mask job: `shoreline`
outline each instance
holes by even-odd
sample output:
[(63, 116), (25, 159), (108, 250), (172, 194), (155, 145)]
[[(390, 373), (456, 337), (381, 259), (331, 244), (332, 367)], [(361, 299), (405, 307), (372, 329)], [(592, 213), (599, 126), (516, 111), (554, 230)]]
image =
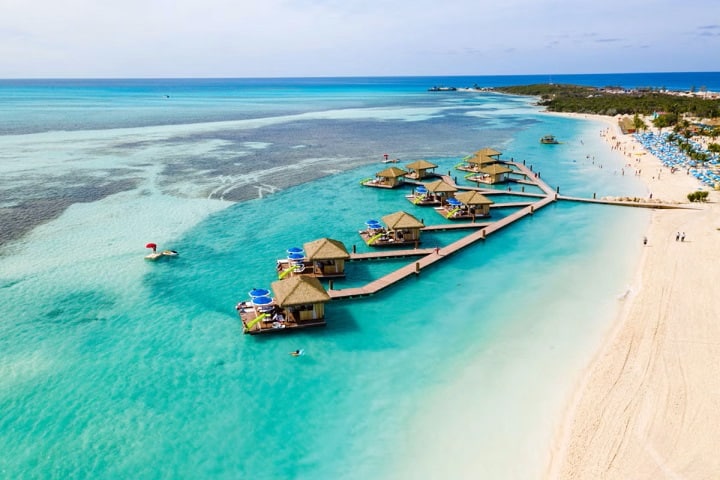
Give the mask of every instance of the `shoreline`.
[[(638, 260), (631, 287), (589, 364), (583, 370), (566, 402), (566, 411), (555, 433), (544, 477), (550, 479), (623, 478), (704, 478), (720, 469), (720, 461), (714, 453), (720, 438), (712, 426), (720, 424), (720, 398), (712, 393), (720, 391), (720, 365), (716, 358), (720, 352), (720, 302), (713, 284), (720, 258), (717, 242), (720, 237), (720, 214), (719, 193), (712, 191), (706, 204), (692, 204), (696, 209), (678, 210), (653, 210), (646, 236), (648, 242)], [(613, 116), (547, 113), (601, 122), (609, 127), (605, 139), (627, 156), (629, 165), (656, 199), (676, 203), (688, 203), (686, 195), (700, 186), (695, 179), (681, 172), (672, 174), (631, 135), (622, 135)], [(683, 242), (676, 238), (679, 232), (688, 235)]]

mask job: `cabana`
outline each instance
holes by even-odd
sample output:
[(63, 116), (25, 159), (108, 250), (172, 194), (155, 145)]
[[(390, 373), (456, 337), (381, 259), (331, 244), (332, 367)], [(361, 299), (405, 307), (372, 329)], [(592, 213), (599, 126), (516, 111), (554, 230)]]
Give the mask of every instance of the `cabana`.
[(473, 220), (478, 217), (490, 217), (490, 205), (495, 203), (477, 191), (472, 190), (459, 193), (445, 205), (436, 208), (435, 210), (446, 218), (452, 220), (469, 219)]
[(479, 182), (489, 184), (503, 183), (509, 181), (509, 176), (513, 171), (513, 170), (499, 163), (491, 164), (484, 167), (480, 168), (478, 174), (467, 177), (466, 179), (470, 181)]
[(250, 302), (241, 302), (236, 308), (240, 316), (243, 326), (243, 333), (248, 334), (274, 333), (293, 329), (322, 326), (326, 325), (325, 319), (324, 304), (330, 300), (330, 296), (317, 278), (309, 276), (294, 276), (271, 283), (271, 287), (274, 294), (274, 298), (266, 296), (252, 298)]
[(420, 231), (425, 225), (415, 217), (409, 213), (401, 211), (382, 217), (382, 221), (385, 225), (385, 228), (377, 229), (368, 228), (359, 232), (364, 241), (370, 246), (376, 247), (391, 246), (403, 246), (412, 245), (417, 246), (420, 242)]
[(427, 206), (442, 205), (449, 198), (451, 198), (458, 189), (454, 186), (441, 179), (440, 179), (433, 182), (422, 185), (422, 191), (420, 186), (412, 195), (406, 195), (406, 198), (414, 204), (421, 206)]
[(439, 166), (426, 160), (421, 159), (411, 163), (405, 167), (411, 172), (407, 174), (407, 178), (417, 180), (421, 180), (425, 178), (434, 177), (437, 175), (435, 172), (429, 172), (429, 170), (433, 170)]
[(473, 156), (467, 157), (464, 162), (455, 167), (459, 170), (467, 171), (469, 172), (478, 173), (480, 169), (494, 164), (500, 163), (500, 160), (497, 158), (476, 152)]
[(321, 238), (321, 239), (310, 242), (304, 244), (307, 259), (312, 263), (312, 272), (315, 276), (322, 277), (345, 277), (345, 261), (350, 258), (350, 255), (342, 242), (328, 238)]
[(363, 181), (362, 184), (366, 186), (385, 188), (394, 188), (402, 184), (404, 179), (408, 172), (400, 168), (392, 166), (376, 174), (375, 178)]

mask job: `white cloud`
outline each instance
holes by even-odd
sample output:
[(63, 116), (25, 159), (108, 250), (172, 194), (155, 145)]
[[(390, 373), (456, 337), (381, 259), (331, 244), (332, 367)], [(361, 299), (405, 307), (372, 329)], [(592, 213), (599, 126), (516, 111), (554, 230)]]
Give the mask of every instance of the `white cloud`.
[(664, 0), (652, 2), (609, 0), (592, 3), (564, 0), (508, 0), (501, 2), (414, 0), (379, 1), (343, 0), (200, 0), (106, 2), (94, 0), (4, 0), (0, 12), (0, 77), (197, 76), (278, 76), (560, 73), (615, 71), (720, 70), (720, 58), (712, 54), (720, 45), (720, 39), (711, 19), (720, 18), (720, 3), (714, 0), (679, 2)]

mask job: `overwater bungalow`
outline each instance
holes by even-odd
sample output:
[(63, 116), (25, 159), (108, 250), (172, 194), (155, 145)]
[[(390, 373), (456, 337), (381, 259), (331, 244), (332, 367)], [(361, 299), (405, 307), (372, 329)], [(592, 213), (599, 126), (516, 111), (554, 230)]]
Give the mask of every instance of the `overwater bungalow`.
[(494, 158), (498, 161), (500, 161), (500, 157), (502, 154), (501, 152), (491, 148), (486, 147), (476, 152), (475, 153), (476, 156), (485, 156), (489, 157)]
[(446, 218), (453, 220), (474, 220), (479, 217), (490, 217), (490, 207), (494, 202), (478, 192), (473, 190), (456, 193), (454, 198), (448, 200), (448, 202), (440, 207), (436, 207), (435, 210)]
[(478, 173), (466, 177), (466, 180), (481, 183), (492, 184), (505, 183), (510, 179), (509, 175), (514, 171), (500, 163), (494, 163), (480, 168)]
[(360, 236), (365, 241), (367, 245), (375, 247), (396, 246), (406, 246), (410, 245), (417, 246), (420, 242), (420, 232), (424, 225), (421, 221), (409, 213), (401, 211), (382, 217), (382, 221), (385, 225), (384, 227), (379, 224), (371, 224), (364, 230), (359, 231)]
[(406, 178), (417, 180), (423, 180), (421, 179), (436, 177), (437, 175), (433, 170), (439, 166), (426, 160), (421, 159), (411, 163), (406, 166), (406, 168), (411, 171), (406, 175)]
[(423, 206), (434, 206), (441, 205), (446, 202), (447, 198), (452, 198), (454, 194), (458, 189), (454, 186), (441, 179), (430, 183), (424, 184), (416, 188), (411, 195), (406, 195), (407, 199), (416, 205)]
[(323, 238), (311, 242), (305, 243), (302, 248), (289, 249), (287, 258), (276, 260), (276, 270), (280, 279), (290, 276), (299, 275), (308, 275), (323, 278), (345, 277), (345, 262), (350, 256), (344, 244), (339, 241), (327, 238)]
[(311, 242), (305, 243), (304, 247), (308, 261), (311, 262), (311, 273), (318, 277), (326, 278), (345, 277), (345, 261), (351, 257), (344, 244), (340, 241), (328, 238), (323, 238)]
[(481, 169), (494, 164), (500, 163), (500, 160), (495, 157), (488, 156), (483, 154), (476, 154), (465, 158), (462, 163), (455, 167), (459, 170), (466, 171), (474, 173), (479, 173)]
[(243, 333), (248, 334), (276, 333), (301, 328), (325, 326), (325, 310), (324, 306), (331, 298), (317, 278), (303, 275), (291, 277), (271, 283), (271, 287), (274, 294), (273, 298), (268, 296), (251, 298), (250, 302), (242, 302), (236, 306), (243, 325)]
[(404, 178), (408, 173), (408, 172), (400, 168), (393, 166), (379, 172), (375, 174), (375, 178), (362, 181), (361, 183), (366, 186), (382, 188), (395, 188), (399, 186), (404, 182)]

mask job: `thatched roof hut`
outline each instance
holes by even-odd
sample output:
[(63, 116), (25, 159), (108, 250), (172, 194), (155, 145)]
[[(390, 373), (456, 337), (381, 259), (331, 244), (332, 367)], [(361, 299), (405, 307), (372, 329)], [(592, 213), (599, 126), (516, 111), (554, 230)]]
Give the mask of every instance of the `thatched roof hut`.
[(382, 217), (382, 221), (386, 224), (388, 228), (392, 230), (403, 229), (419, 229), (424, 227), (424, 224), (411, 214), (401, 211)]
[(294, 276), (279, 281), (273, 282), (271, 287), (275, 295), (275, 300), (278, 305), (282, 307), (287, 307), (304, 305), (321, 304), (329, 301), (330, 297), (318, 279), (311, 276)]
[(493, 201), (489, 199), (485, 196), (476, 191), (470, 190), (471, 191), (466, 191), (456, 194), (455, 198), (462, 203), (469, 206), (490, 205), (494, 203)]
[(487, 166), (480, 169), (480, 172), (485, 173), (491, 175), (498, 175), (512, 173), (513, 170), (500, 164), (492, 164)]
[(406, 168), (414, 170), (425, 169), (431, 169), (436, 168), (439, 166), (423, 159), (421, 159), (407, 165)]
[(480, 166), (483, 166), (498, 163), (499, 159), (489, 156), (481, 154), (477, 154), (467, 159), (467, 162), (473, 164)]
[(327, 238), (323, 238), (311, 242), (305, 243), (303, 247), (307, 258), (312, 261), (332, 260), (343, 259), (348, 259), (350, 256), (344, 244), (340, 241)]
[(440, 179), (440, 180), (425, 184), (425, 186), (429, 192), (437, 194), (446, 193), (452, 193), (458, 190), (455, 186), (451, 185), (444, 181), (445, 180)]
[(438, 167), (437, 165), (425, 160), (421, 159), (411, 163), (406, 166), (408, 169), (414, 171), (407, 176), (409, 177), (418, 180), (434, 175), (433, 173), (428, 173), (428, 170), (432, 170)]
[(494, 157), (498, 157), (503, 154), (502, 153), (494, 149), (485, 147), (487, 148), (482, 149), (475, 152), (474, 156), (483, 156)]
[(380, 172), (376, 173), (376, 177), (389, 178), (395, 178), (402, 177), (408, 174), (409, 172), (397, 167), (392, 166)]

